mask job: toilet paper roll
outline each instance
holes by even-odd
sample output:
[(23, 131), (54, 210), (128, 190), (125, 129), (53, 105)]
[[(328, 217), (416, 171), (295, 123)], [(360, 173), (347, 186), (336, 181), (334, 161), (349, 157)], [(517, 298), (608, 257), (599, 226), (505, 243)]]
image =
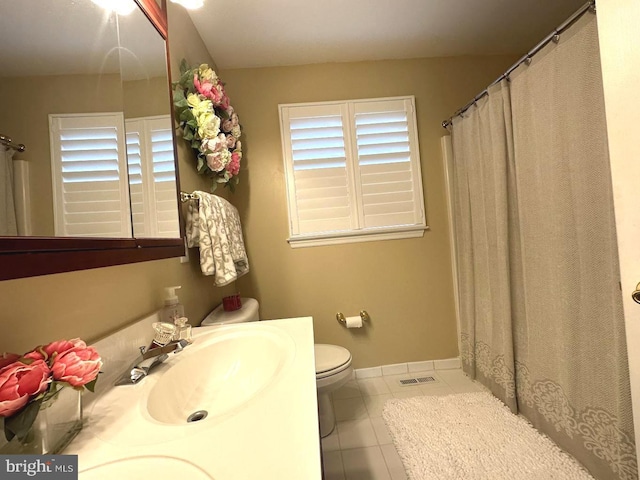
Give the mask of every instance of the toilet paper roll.
[(346, 320), (346, 327), (349, 328), (360, 328), (363, 326), (363, 322), (361, 317), (359, 316), (352, 316), (350, 317), (346, 317), (345, 322)]

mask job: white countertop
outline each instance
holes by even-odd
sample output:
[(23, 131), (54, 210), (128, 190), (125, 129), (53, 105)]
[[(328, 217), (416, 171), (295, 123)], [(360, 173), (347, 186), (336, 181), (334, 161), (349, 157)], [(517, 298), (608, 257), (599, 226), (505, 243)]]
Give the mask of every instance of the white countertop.
[[(221, 416), (206, 419), (196, 423), (171, 425), (159, 422), (150, 416), (143, 401), (163, 373), (179, 362), (186, 353), (173, 356), (136, 385), (114, 387), (105, 391), (84, 410), (85, 427), (63, 453), (79, 455), (80, 478), (101, 478), (94, 467), (134, 457), (155, 457), (155, 466), (148, 471), (150, 479), (176, 478), (169, 465), (163, 469), (162, 457), (171, 457), (191, 466), (215, 480), (321, 480), (320, 446), (317, 413), (313, 328), (311, 316), (224, 326), (194, 328), (194, 344), (187, 348), (196, 350), (206, 333), (254, 329), (277, 332), (290, 338), (295, 347), (274, 382), (237, 409)], [(187, 470), (182, 470), (185, 478), (190, 478)]]

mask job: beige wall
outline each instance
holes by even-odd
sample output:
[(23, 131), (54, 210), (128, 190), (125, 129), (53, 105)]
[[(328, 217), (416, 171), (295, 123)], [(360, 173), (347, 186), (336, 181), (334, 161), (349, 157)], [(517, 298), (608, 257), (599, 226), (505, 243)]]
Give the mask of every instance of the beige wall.
[[(486, 86), (516, 59), (512, 57), (469, 57), (332, 64), (276, 68), (225, 70), (220, 72), (243, 127), (246, 160), (241, 175), (241, 183), (234, 198), (242, 213), (251, 268), (249, 275), (238, 280), (241, 293), (260, 299), (262, 319), (313, 315), (316, 342), (341, 345), (352, 351), (355, 368), (458, 356), (442, 162), (438, 139), (445, 133), (440, 122)], [(287, 245), (288, 223), (277, 104), (391, 96), (415, 94), (427, 217), (429, 228), (423, 238), (292, 249)], [(356, 315), (363, 308), (371, 315), (371, 324), (359, 330), (348, 330), (335, 321), (335, 314)]]
[[(172, 259), (39, 277), (0, 282), (0, 351), (24, 352), (36, 345), (57, 339), (79, 336), (89, 341), (95, 340), (158, 308), (162, 299), (162, 287), (179, 284), (183, 286), (179, 293), (187, 315), (193, 323), (200, 320), (227, 295), (234, 292), (234, 287), (215, 288), (211, 279), (201, 275), (196, 252), (192, 250), (190, 264), (180, 264), (179, 259)], [(171, 42), (173, 71), (177, 72), (180, 59), (185, 57), (190, 61), (211, 61), (186, 12), (168, 1), (170, 12), (170, 28), (180, 32)], [(193, 156), (183, 142), (179, 140), (179, 159), (182, 188), (188, 190), (208, 188), (208, 183), (195, 173)]]
[(34, 236), (54, 236), (54, 223), (49, 124), (48, 115), (56, 113), (93, 113), (122, 111), (123, 98), (120, 75), (70, 75), (64, 76), (24, 77), (0, 79), (0, 104), (2, 108), (0, 116), (0, 131), (12, 137), (15, 141), (26, 145), (27, 151), (15, 153), (15, 159), (24, 159), (29, 161), (29, 178), (31, 194), (32, 231)]

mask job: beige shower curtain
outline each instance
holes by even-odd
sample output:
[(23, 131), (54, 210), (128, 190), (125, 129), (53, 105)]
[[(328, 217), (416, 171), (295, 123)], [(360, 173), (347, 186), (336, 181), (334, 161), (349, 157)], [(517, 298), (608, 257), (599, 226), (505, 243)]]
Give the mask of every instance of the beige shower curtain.
[(17, 228), (13, 189), (13, 155), (15, 151), (0, 145), (0, 184), (3, 188), (0, 192), (0, 236), (13, 236), (17, 235)]
[(508, 83), (504, 81), (490, 88), (489, 95), (481, 99), (465, 118), (454, 118), (453, 145), (456, 160), (453, 165), (454, 209), (457, 213), (456, 236), (459, 269), (466, 274), (459, 276), (461, 297), (467, 300), (460, 303), (461, 329), (461, 355), (465, 372), (483, 382), (499, 398), (515, 412), (517, 408), (515, 399), (514, 368), (509, 249), (509, 204), (505, 201), (514, 184), (510, 168), (513, 151)]
[[(577, 458), (598, 479), (637, 479), (638, 473), (634, 442), (629, 380), (619, 275), (597, 32), (596, 17), (590, 12), (535, 57), (529, 66), (523, 65), (467, 114), (453, 123), (454, 177), (454, 205), (461, 298), (462, 355), (465, 371), (479, 379), (512, 408), (527, 417), (532, 424)], [(492, 103), (505, 106), (503, 119), (489, 113)], [(500, 389), (509, 380), (513, 387)], [(490, 157), (497, 165), (487, 167)]]

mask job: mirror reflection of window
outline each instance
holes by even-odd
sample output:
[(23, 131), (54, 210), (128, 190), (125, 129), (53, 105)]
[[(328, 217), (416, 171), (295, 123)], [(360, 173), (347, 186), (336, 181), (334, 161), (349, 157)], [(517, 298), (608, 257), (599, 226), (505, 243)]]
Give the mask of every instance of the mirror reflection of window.
[(174, 154), (172, 138), (171, 103), (167, 87), (168, 81), (164, 41), (158, 42), (161, 37), (147, 21), (146, 28), (141, 28), (144, 18), (143, 12), (137, 11), (131, 15), (118, 17), (120, 48), (120, 67), (123, 86), (123, 107), (127, 137), (127, 149), (133, 230), (135, 238), (175, 238), (180, 236)]
[(175, 238), (180, 236), (176, 194), (176, 185), (171, 116), (160, 116), (126, 119), (127, 151), (131, 206), (134, 236), (150, 238)]
[(51, 166), (53, 181), (53, 202), (55, 235), (80, 237), (89, 236), (125, 238), (131, 236), (131, 223), (129, 215), (129, 199), (127, 185), (127, 173), (124, 136), (124, 124), (121, 112), (98, 114), (59, 114), (49, 115), (51, 146)]
[[(33, 236), (63, 236), (132, 237), (128, 192), (122, 193), (118, 201), (121, 208), (116, 215), (126, 215), (130, 220), (115, 220), (116, 212), (112, 211), (110, 221), (104, 221), (104, 214), (95, 225), (71, 226), (71, 218), (88, 218), (87, 212), (54, 213), (59, 206), (54, 198), (54, 189), (58, 188), (50, 165), (52, 156), (49, 128), (49, 116), (73, 114), (91, 116), (97, 114), (118, 113), (122, 119), (143, 118), (170, 114), (169, 84), (167, 74), (165, 41), (139, 8), (135, 7), (129, 15), (120, 15), (102, 8), (91, 1), (61, 0), (46, 2), (39, 0), (22, 0), (17, 2), (0, 2), (0, 132), (27, 146), (26, 151), (14, 153), (13, 160), (27, 162), (28, 178), (25, 191), (30, 192), (26, 205), (30, 205), (30, 229)], [(177, 188), (174, 197), (173, 228), (159, 227), (156, 234), (140, 233), (140, 236), (179, 238)], [(117, 174), (124, 183), (121, 187), (126, 190), (128, 186), (126, 147), (122, 148), (124, 169)], [(96, 192), (102, 191), (103, 181), (93, 185)], [(145, 209), (156, 210), (156, 205), (144, 205)], [(75, 203), (73, 210), (86, 208)], [(58, 217), (67, 218), (60, 225)]]

